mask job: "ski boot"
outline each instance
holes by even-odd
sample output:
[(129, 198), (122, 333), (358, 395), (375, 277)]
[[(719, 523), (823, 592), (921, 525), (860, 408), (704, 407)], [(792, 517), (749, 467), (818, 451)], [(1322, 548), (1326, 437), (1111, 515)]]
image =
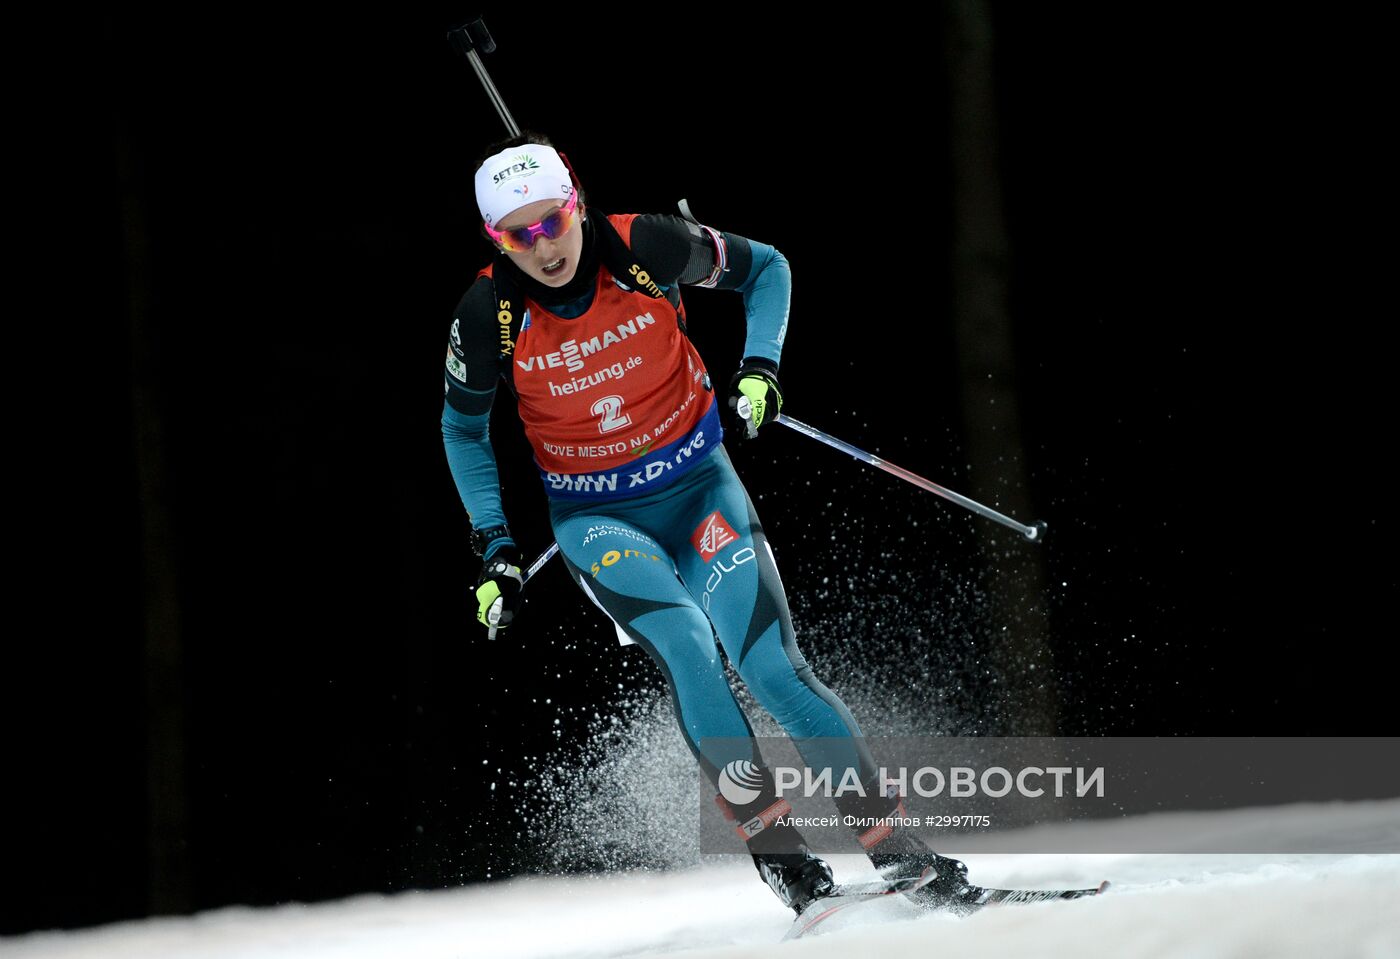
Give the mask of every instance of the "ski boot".
[(810, 852), (802, 843), (796, 853), (753, 853), (753, 859), (760, 875), (785, 905), (792, 908), (798, 916), (809, 903), (830, 893), (834, 886), (832, 871), (827, 863)]
[(827, 863), (813, 854), (796, 828), (783, 818), (792, 814), (792, 807), (786, 800), (778, 798), (770, 780), (768, 789), (761, 790), (760, 797), (746, 804), (731, 804), (719, 793), (715, 800), (725, 818), (745, 843), (760, 875), (783, 903), (799, 914), (812, 901), (830, 893), (834, 886), (832, 871)]
[(894, 789), (879, 789), (868, 783), (867, 797), (837, 799), (843, 813), (854, 818), (858, 840), (872, 863), (885, 879), (903, 879), (933, 873), (932, 878), (920, 888), (907, 892), (906, 896), (922, 906), (933, 908), (954, 908), (967, 897), (971, 888), (966, 879), (967, 867), (960, 861), (939, 855), (903, 824), (907, 817), (903, 797)]
[(908, 894), (911, 899), (923, 906), (931, 908), (952, 908), (965, 899), (971, 887), (967, 880), (967, 867), (961, 861), (939, 855), (920, 839), (906, 830), (898, 829), (867, 849), (867, 854), (873, 865), (887, 878), (894, 879), (921, 875), (932, 869), (935, 877), (919, 888)]

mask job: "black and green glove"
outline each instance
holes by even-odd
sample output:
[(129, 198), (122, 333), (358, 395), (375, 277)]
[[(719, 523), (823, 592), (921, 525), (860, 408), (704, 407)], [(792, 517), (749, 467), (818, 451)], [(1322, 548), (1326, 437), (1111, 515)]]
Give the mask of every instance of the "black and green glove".
[(762, 357), (749, 357), (744, 359), (729, 385), (728, 405), (731, 412), (731, 424), (740, 437), (755, 438), (760, 427), (775, 420), (781, 411), (781, 389), (777, 376), (777, 363)]
[(510, 624), (523, 602), (522, 586), (523, 582), (518, 550), (508, 546), (500, 549), (484, 562), (476, 588), (476, 596), (478, 603), (478, 620), (484, 625), (494, 628), (504, 628)]

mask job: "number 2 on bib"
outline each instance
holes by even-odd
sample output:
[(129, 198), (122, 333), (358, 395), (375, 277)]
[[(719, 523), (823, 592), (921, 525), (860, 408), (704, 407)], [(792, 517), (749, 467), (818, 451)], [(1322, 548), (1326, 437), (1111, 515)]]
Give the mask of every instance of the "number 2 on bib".
[(630, 415), (621, 413), (623, 402), (622, 396), (610, 395), (598, 399), (591, 407), (591, 412), (601, 417), (599, 425), (600, 433), (605, 433), (629, 426), (632, 422)]

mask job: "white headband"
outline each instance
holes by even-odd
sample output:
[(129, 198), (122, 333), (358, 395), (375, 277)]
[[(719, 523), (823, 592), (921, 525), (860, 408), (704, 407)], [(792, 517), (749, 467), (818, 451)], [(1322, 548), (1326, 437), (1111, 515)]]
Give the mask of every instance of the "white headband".
[(545, 145), (528, 143), (506, 149), (485, 161), (475, 173), (475, 190), (478, 206), (485, 223), (492, 227), (515, 210), (530, 203), (548, 199), (568, 199), (574, 191), (568, 169), (554, 149)]

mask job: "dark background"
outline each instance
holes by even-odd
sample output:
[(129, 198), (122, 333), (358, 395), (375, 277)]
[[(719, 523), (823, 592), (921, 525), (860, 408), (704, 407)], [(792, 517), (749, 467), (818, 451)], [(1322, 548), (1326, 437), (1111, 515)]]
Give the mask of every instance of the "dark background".
[[(471, 71), (443, 39), (468, 10), (445, 9), (330, 20), (278, 12), (97, 17), (15, 34), (30, 59), (16, 107), (14, 204), (38, 215), (19, 231), (10, 359), (15, 616), (6, 686), (11, 824), (0, 932), (84, 924), (164, 912), (476, 881), (531, 865), (512, 850), (519, 810), (487, 788), (531, 755), (585, 735), (577, 719), (656, 679), (553, 564), (540, 576), (523, 622), (491, 646), (473, 621), (468, 527), (441, 449), (441, 366), (451, 311), (489, 251), (476, 235), (472, 160), (504, 130)], [(1041, 559), (1059, 732), (1088, 735), (1376, 735), (1396, 732), (1380, 661), (1396, 596), (1391, 536), (1389, 305), (1370, 289), (1382, 263), (1364, 22), (1186, 21), (1178, 11), (1056, 10), (998, 7), (991, 21), (992, 74), (1021, 444), (1008, 445), (1034, 516), (1051, 524)], [(796, 23), (774, 10), (664, 20), (642, 6), (589, 15), (494, 11), (486, 20), (502, 49), (487, 64), (519, 122), (545, 130), (569, 155), (597, 210), (670, 213), (684, 196), (703, 222), (777, 246), (791, 262), (795, 288), (782, 372), (789, 413), (958, 490), (996, 489), (997, 477), (968, 475), (966, 398), (954, 358), (949, 38), (945, 17)], [(989, 733), (1016, 727), (1015, 705), (978, 664), (1001, 627), (982, 572), (1037, 549), (952, 506), (776, 427), (750, 448), (730, 449), (777, 547), (805, 645), (818, 667), (917, 659), (966, 694), (942, 701), (947, 729)], [(506, 400), (494, 430), (510, 522), (529, 553), (549, 544), (543, 494)], [(697, 345), (722, 383), (740, 357), (743, 309), (732, 293), (686, 293)]]

